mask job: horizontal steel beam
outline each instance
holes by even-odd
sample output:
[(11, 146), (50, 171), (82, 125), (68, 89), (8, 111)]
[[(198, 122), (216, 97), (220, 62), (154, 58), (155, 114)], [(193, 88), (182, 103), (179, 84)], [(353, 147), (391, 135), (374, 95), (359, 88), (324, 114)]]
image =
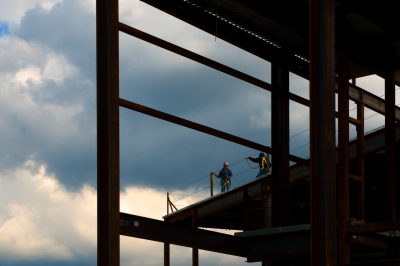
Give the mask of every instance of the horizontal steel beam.
[(388, 238), (384, 239), (385, 238), (379, 238), (371, 236), (359, 235), (353, 235), (353, 236), (349, 238), (350, 242), (356, 244), (363, 245), (376, 248), (383, 250), (384, 250), (388, 249), (390, 245), (389, 240)]
[[(349, 98), (354, 101), (357, 102), (362, 102), (365, 106), (366, 107), (374, 111), (383, 115), (385, 115), (385, 100), (377, 96), (358, 87), (350, 83), (349, 84)], [(395, 109), (395, 118), (396, 120), (400, 120), (400, 108), (396, 106)]]
[[(373, 132), (365, 136), (365, 140), (364, 151), (365, 154), (369, 154), (377, 151), (385, 149), (385, 138), (384, 127), (383, 129)], [(350, 143), (350, 151), (349, 149), (351, 159), (355, 158), (357, 155), (357, 140), (355, 140)], [(398, 142), (400, 141), (400, 125), (396, 127), (395, 136), (395, 141)]]
[[(365, 136), (364, 154), (368, 154), (384, 149), (384, 129), (382, 129), (371, 133)], [(295, 182), (300, 180), (309, 176), (309, 168), (305, 166), (301, 165), (296, 165), (291, 168), (290, 174), (291, 178), (291, 182)], [(357, 155), (357, 140), (355, 140), (350, 142), (349, 153), (350, 159), (354, 159)], [(396, 142), (400, 142), (400, 126), (396, 126)]]
[[(260, 37), (255, 34), (251, 34), (231, 22), (216, 18), (211, 12), (205, 12), (191, 3), (190, 1), (172, 0), (167, 1), (151, 0), (141, 0), (144, 2), (154, 7), (202, 30), (244, 50), (254, 55), (264, 59), (270, 62), (275, 62), (281, 59), (275, 55), (279, 48), (271, 43), (271, 42)], [(304, 76), (308, 76), (308, 64), (305, 60), (293, 54), (289, 59), (292, 72)]]
[(248, 252), (247, 257), (249, 262), (250, 261), (275, 260), (309, 256), (310, 248), (310, 243), (309, 232), (305, 233), (295, 233), (289, 234), (283, 237), (279, 236), (268, 238), (261, 237), (257, 238), (248, 238), (245, 245), (246, 245)]
[[(119, 30), (127, 34), (172, 52), (219, 71), (268, 91), (273, 91), (274, 87), (270, 84), (247, 74), (200, 55), (154, 36), (120, 22), (119, 25)], [(349, 84), (349, 98), (354, 101), (363, 103), (366, 107), (383, 115), (385, 115), (385, 100), (350, 83)], [(293, 101), (308, 107), (310, 106), (309, 100), (293, 93), (289, 92), (289, 99)], [(396, 120), (400, 120), (400, 108), (396, 106)], [(355, 125), (359, 124), (357, 121), (350, 119), (350, 123)]]
[[(220, 193), (212, 197), (189, 206), (181, 209), (168, 215), (164, 216), (164, 220), (174, 223), (188, 218), (192, 216), (193, 209), (196, 209), (196, 215), (201, 224), (201, 220), (222, 212), (225, 210), (239, 206), (245, 203), (245, 200), (248, 199), (255, 200), (260, 198), (265, 192), (266, 187), (271, 186), (271, 180), (268, 176), (268, 178), (260, 178), (253, 181), (245, 185), (233, 189), (228, 192), (224, 193)], [(244, 228), (236, 228), (235, 229), (241, 230)]]
[[(242, 49), (268, 61), (272, 62), (280, 59), (275, 57), (278, 48), (272, 47), (260, 39), (250, 34), (246, 33), (240, 29), (228, 23), (221, 20), (219, 22), (219, 38), (235, 45)], [(211, 34), (215, 34), (215, 17), (206, 13), (199, 9), (192, 6), (188, 2), (187, 6), (182, 7), (182, 2), (176, 3), (179, 0), (173, 1), (166, 1), (146, 0), (142, 1), (184, 21)], [(381, 114), (385, 115), (384, 106), (386, 101), (352, 84), (349, 84), (349, 96), (351, 100), (364, 102), (365, 106)], [(298, 58), (292, 54), (289, 65), (290, 71), (304, 78), (308, 78), (309, 74), (308, 71), (309, 67), (307, 61)], [(291, 100), (309, 106), (306, 99), (295, 99), (295, 94), (289, 96)], [(400, 120), (400, 108), (396, 106), (396, 120)]]
[(396, 266), (400, 265), (400, 260), (396, 259), (394, 260), (381, 260), (364, 262), (355, 263), (347, 264), (339, 264), (335, 266)]
[(309, 251), (309, 239), (308, 232), (293, 233), (281, 235), (277, 234), (270, 237), (239, 237), (231, 235), (214, 232), (207, 230), (175, 225), (167, 222), (125, 213), (120, 213), (120, 231), (121, 235), (182, 246), (189, 247), (247, 258), (252, 261), (268, 259), (285, 259), (289, 257), (307, 255)]
[[(137, 38), (177, 54), (214, 69), (251, 84), (266, 90), (269, 91), (273, 91), (275, 88), (270, 84), (254, 77), (215, 61), (203, 56), (181, 47), (144, 32), (125, 24), (120, 22), (119, 27), (120, 31)], [(289, 99), (296, 102), (304, 105), (309, 106), (309, 101), (302, 97), (292, 93), (289, 93)]]
[(233, 236), (201, 229), (179, 226), (162, 221), (130, 214), (122, 213), (120, 215), (120, 229), (121, 235), (129, 236), (148, 240), (167, 243), (180, 246), (191, 247), (209, 251), (238, 256), (246, 257), (246, 253), (241, 241)]
[(347, 230), (348, 233), (351, 234), (371, 233), (376, 232), (384, 232), (400, 230), (400, 220), (394, 220), (396, 221), (377, 222), (373, 223), (369, 223), (357, 225), (349, 226)]
[[(253, 142), (222, 131), (205, 126), (173, 115), (150, 108), (130, 101), (124, 99), (120, 99), (119, 102), (120, 106), (145, 114), (176, 124), (199, 131), (213, 136), (233, 142), (247, 147), (268, 153), (271, 153), (272, 151), (271, 147), (270, 147)], [(289, 159), (292, 161), (297, 163), (306, 164), (307, 161), (299, 157), (290, 154)]]

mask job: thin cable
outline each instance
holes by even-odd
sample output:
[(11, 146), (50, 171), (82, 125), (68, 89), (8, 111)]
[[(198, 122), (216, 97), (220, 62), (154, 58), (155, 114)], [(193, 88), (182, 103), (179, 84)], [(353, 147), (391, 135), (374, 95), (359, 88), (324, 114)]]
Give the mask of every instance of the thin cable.
[(190, 194), (180, 198), (176, 200), (173, 201), (177, 202), (180, 201), (197, 193), (204, 190), (209, 188), (208, 184), (207, 186), (195, 191), (194, 192)]
[[(206, 186), (201, 188), (187, 195), (177, 194), (170, 193), (170, 195), (178, 195), (183, 196), (173, 201), (175, 202), (180, 201), (186, 198), (194, 195), (205, 190), (210, 188), (210, 186), (208, 185)], [(233, 175), (236, 177), (238, 177), (251, 170), (249, 168), (242, 171), (237, 174)], [(218, 185), (217, 182), (213, 182), (213, 187), (217, 186)], [(202, 197), (200, 196), (194, 196), (197, 197)]]
[(208, 177), (208, 175), (204, 175), (200, 177), (178, 187), (177, 187), (174, 189), (172, 190), (179, 190), (185, 187), (193, 184), (199, 181), (199, 180), (203, 180)]
[(303, 134), (309, 131), (309, 129), (305, 129), (305, 130), (299, 132), (291, 136), (290, 135), (290, 139), (291, 139), (298, 136)]
[[(193, 184), (208, 177), (208, 175), (204, 175), (190, 182), (180, 186), (174, 189), (174, 190), (178, 190)], [(307, 132), (309, 132), (309, 129), (305, 129), (290, 136), (290, 140), (301, 135)], [(244, 160), (246, 160), (247, 163), (250, 168), (255, 169), (259, 167), (251, 167), (248, 161), (247, 158), (243, 159), (241, 159), (231, 164), (231, 166), (233, 166), (239, 163)], [(208, 186), (196, 191), (195, 192), (180, 199), (178, 200), (181, 200), (187, 197), (192, 196), (197, 193), (202, 191), (207, 188), (209, 188), (209, 186)], [(306, 146), (310, 144), (309, 142), (306, 143), (290, 150), (292, 152), (293, 152)], [(375, 113), (365, 118), (364, 117), (364, 122), (365, 121), (379, 114), (380, 113)], [(251, 169), (248, 169), (243, 171), (236, 175), (234, 176), (239, 176), (249, 171)], [(357, 106), (353, 108), (348, 111), (350, 112), (354, 110), (357, 109)], [(400, 89), (400, 87), (398, 87), (394, 90), (396, 91)], [(381, 98), (382, 98), (386, 95), (380, 95), (382, 96), (377, 96)], [(257, 154), (257, 152), (251, 155), (252, 156), (253, 156)], [(216, 183), (214, 183), (214, 186), (216, 186)], [(172, 194), (170, 195), (174, 195), (176, 194)], [(374, 128), (372, 131), (375, 130)]]

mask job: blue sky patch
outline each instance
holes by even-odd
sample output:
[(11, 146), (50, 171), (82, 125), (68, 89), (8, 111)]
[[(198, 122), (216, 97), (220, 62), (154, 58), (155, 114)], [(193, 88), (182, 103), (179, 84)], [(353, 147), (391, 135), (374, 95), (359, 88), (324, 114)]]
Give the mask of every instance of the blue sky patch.
[(10, 35), (9, 27), (7, 22), (0, 22), (0, 37), (6, 36)]

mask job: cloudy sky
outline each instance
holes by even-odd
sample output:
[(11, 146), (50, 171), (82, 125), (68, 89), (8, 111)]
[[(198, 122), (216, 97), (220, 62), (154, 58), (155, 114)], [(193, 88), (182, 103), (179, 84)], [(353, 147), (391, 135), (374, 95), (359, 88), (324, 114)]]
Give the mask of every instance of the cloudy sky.
[[(2, 0), (0, 4), (0, 128), (2, 153), (0, 159), (0, 265), (60, 265), (83, 266), (96, 264), (96, 115), (95, 0)], [(172, 199), (179, 208), (207, 196), (209, 171), (218, 171), (224, 161), (229, 161), (235, 175), (233, 187), (253, 179), (257, 171), (243, 159), (259, 152), (127, 110), (121, 109), (121, 210), (158, 219), (166, 213), (166, 193), (170, 191)], [(120, 97), (270, 146), (270, 93), (121, 33), (120, 38)], [(120, 0), (120, 21), (230, 66), (270, 83), (270, 64), (156, 10), (137, 0)], [(163, 247), (160, 243), (121, 237), (121, 265), (161, 265)], [(305, 158), (308, 154), (308, 110), (301, 106), (290, 104), (290, 152)], [(200, 251), (200, 265), (248, 265), (244, 259)], [(172, 265), (190, 265), (191, 250), (173, 246), (171, 253)], [(290, 80), (290, 90), (308, 99), (308, 83), (292, 74)], [(376, 78), (358, 80), (360, 85), (373, 90), (378, 96), (383, 94), (383, 81)], [(366, 129), (372, 129), (383, 119), (372, 112)]]

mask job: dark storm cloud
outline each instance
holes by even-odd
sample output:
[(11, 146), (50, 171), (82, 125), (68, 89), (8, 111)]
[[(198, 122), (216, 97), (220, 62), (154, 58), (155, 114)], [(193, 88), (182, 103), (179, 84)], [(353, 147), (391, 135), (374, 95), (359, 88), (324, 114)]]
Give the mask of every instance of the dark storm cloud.
[[(28, 11), (21, 21), (20, 27), (15, 34), (29, 43), (35, 43), (45, 48), (47, 52), (63, 56), (77, 68), (77, 72), (72, 78), (66, 79), (60, 83), (50, 80), (45, 80), (38, 90), (31, 92), (30, 96), (38, 106), (45, 105), (59, 106), (68, 109), (77, 106), (82, 109), (66, 127), (77, 127), (77, 132), (70, 134), (67, 138), (57, 135), (57, 130), (51, 129), (61, 125), (53, 124), (48, 124), (44, 121), (38, 121), (44, 117), (30, 117), (39, 120), (28, 122), (33, 126), (26, 126), (27, 117), (8, 118), (17, 125), (20, 119), (20, 125), (16, 131), (19, 141), (15, 143), (8, 160), (17, 165), (30, 156), (48, 165), (48, 169), (56, 174), (62, 183), (71, 188), (78, 188), (84, 183), (95, 184), (96, 168), (96, 146), (95, 123), (96, 119), (95, 70), (95, 17), (83, 10), (78, 1), (65, 1), (49, 10), (45, 10), (38, 6)], [(46, 126), (47, 129), (35, 131), (35, 127)], [(47, 135), (39, 134), (44, 131)], [(55, 134), (51, 135), (52, 130)]]
[(28, 11), (23, 18), (19, 29), (15, 34), (28, 41), (34, 41), (46, 45), (55, 51), (67, 56), (72, 63), (80, 67), (80, 71), (82, 75), (92, 80), (95, 80), (95, 64), (96, 40), (95, 17), (84, 10), (78, 1), (64, 1), (58, 4), (49, 11), (45, 10), (40, 7), (36, 7)]
[[(126, 44), (122, 36), (121, 43), (121, 96), (148, 106), (244, 137), (248, 137), (267, 144), (269, 136), (265, 129), (249, 130), (249, 114), (254, 114), (257, 110), (252, 109), (250, 99), (246, 99), (248, 89), (260, 91), (247, 84), (170, 53), (137, 40), (130, 40)], [(65, 1), (48, 12), (38, 8), (31, 9), (22, 20), (18, 35), (27, 40), (40, 43), (67, 57), (78, 69), (80, 79), (67, 79), (64, 84), (53, 84), (49, 82), (43, 85), (43, 89), (34, 94), (34, 99), (38, 102), (49, 102), (65, 106), (79, 102), (85, 110), (74, 120), (80, 131), (71, 139), (55, 142), (51, 145), (45, 145), (48, 140), (34, 135), (36, 145), (30, 145), (37, 159), (45, 162), (63, 183), (70, 187), (78, 187), (83, 183), (95, 184), (95, 124), (95, 33), (94, 17), (88, 16), (78, 5), (76, 1)], [(128, 115), (121, 115), (121, 173), (128, 177), (123, 184), (133, 183), (145, 186), (172, 187), (215, 169), (225, 160), (238, 160), (237, 156), (245, 156), (250, 150), (212, 137), (163, 122), (134, 114), (138, 120), (130, 119)], [(232, 58), (226, 61), (235, 63), (246, 60), (232, 50)], [(268, 105), (269, 98), (265, 95), (265, 104)]]
[[(121, 34), (120, 51), (120, 94), (123, 98), (209, 126), (266, 145), (270, 145), (269, 118), (270, 94), (261, 89), (204, 66), (128, 36)], [(31, 9), (22, 20), (18, 34), (26, 40), (38, 42), (67, 57), (78, 69), (78, 76), (60, 85), (48, 83), (33, 96), (39, 102), (50, 102), (65, 106), (80, 103), (83, 107), (83, 112), (74, 120), (79, 129), (78, 133), (68, 140), (61, 140), (57, 145), (46, 145), (46, 139), (36, 140), (39, 144), (32, 147), (36, 157), (47, 164), (50, 171), (54, 172), (63, 183), (70, 187), (78, 187), (83, 183), (95, 184), (96, 158), (95, 109), (95, 18), (78, 7), (77, 1), (66, 1), (47, 12), (39, 8)], [(162, 188), (173, 188), (192, 180), (207, 175), (212, 170), (218, 170), (223, 161), (241, 161), (236, 171), (240, 171), (247, 166), (242, 158), (257, 151), (210, 136), (174, 125), (146, 116), (121, 109), (121, 169), (122, 185), (133, 184)], [(265, 80), (269, 80), (269, 64), (249, 55), (240, 52), (237, 48), (225, 46), (221, 41), (216, 42), (211, 38), (203, 42), (212, 42), (211, 50), (203, 49), (204, 55), (216, 58), (223, 63), (253, 74)]]
[[(124, 53), (122, 61), (125, 68), (120, 67), (121, 75), (121, 97), (128, 99), (161, 111), (170, 113), (177, 116), (265, 144), (269, 144), (268, 120), (259, 123), (264, 125), (260, 127), (251, 124), (251, 117), (258, 116), (254, 119), (264, 119), (261, 115), (264, 108), (269, 106), (269, 93), (222, 73), (213, 70), (184, 58), (134, 40), (126, 40), (122, 38), (122, 51), (130, 49), (130, 53)], [(121, 159), (121, 174), (123, 183), (133, 182), (144, 186), (148, 185), (166, 189), (175, 188), (199, 178), (205, 180), (192, 185), (197, 188), (206, 184), (209, 179), (208, 175), (210, 171), (218, 170), (224, 160), (234, 161), (243, 160), (246, 155), (255, 151), (248, 148), (198, 132), (126, 110), (122, 110), (121, 115), (122, 120), (121, 127)], [(242, 55), (238, 54), (234, 57), (240, 61)], [(266, 63), (264, 68), (258, 71), (264, 71), (268, 67)], [(231, 56), (235, 55), (234, 49)]]

